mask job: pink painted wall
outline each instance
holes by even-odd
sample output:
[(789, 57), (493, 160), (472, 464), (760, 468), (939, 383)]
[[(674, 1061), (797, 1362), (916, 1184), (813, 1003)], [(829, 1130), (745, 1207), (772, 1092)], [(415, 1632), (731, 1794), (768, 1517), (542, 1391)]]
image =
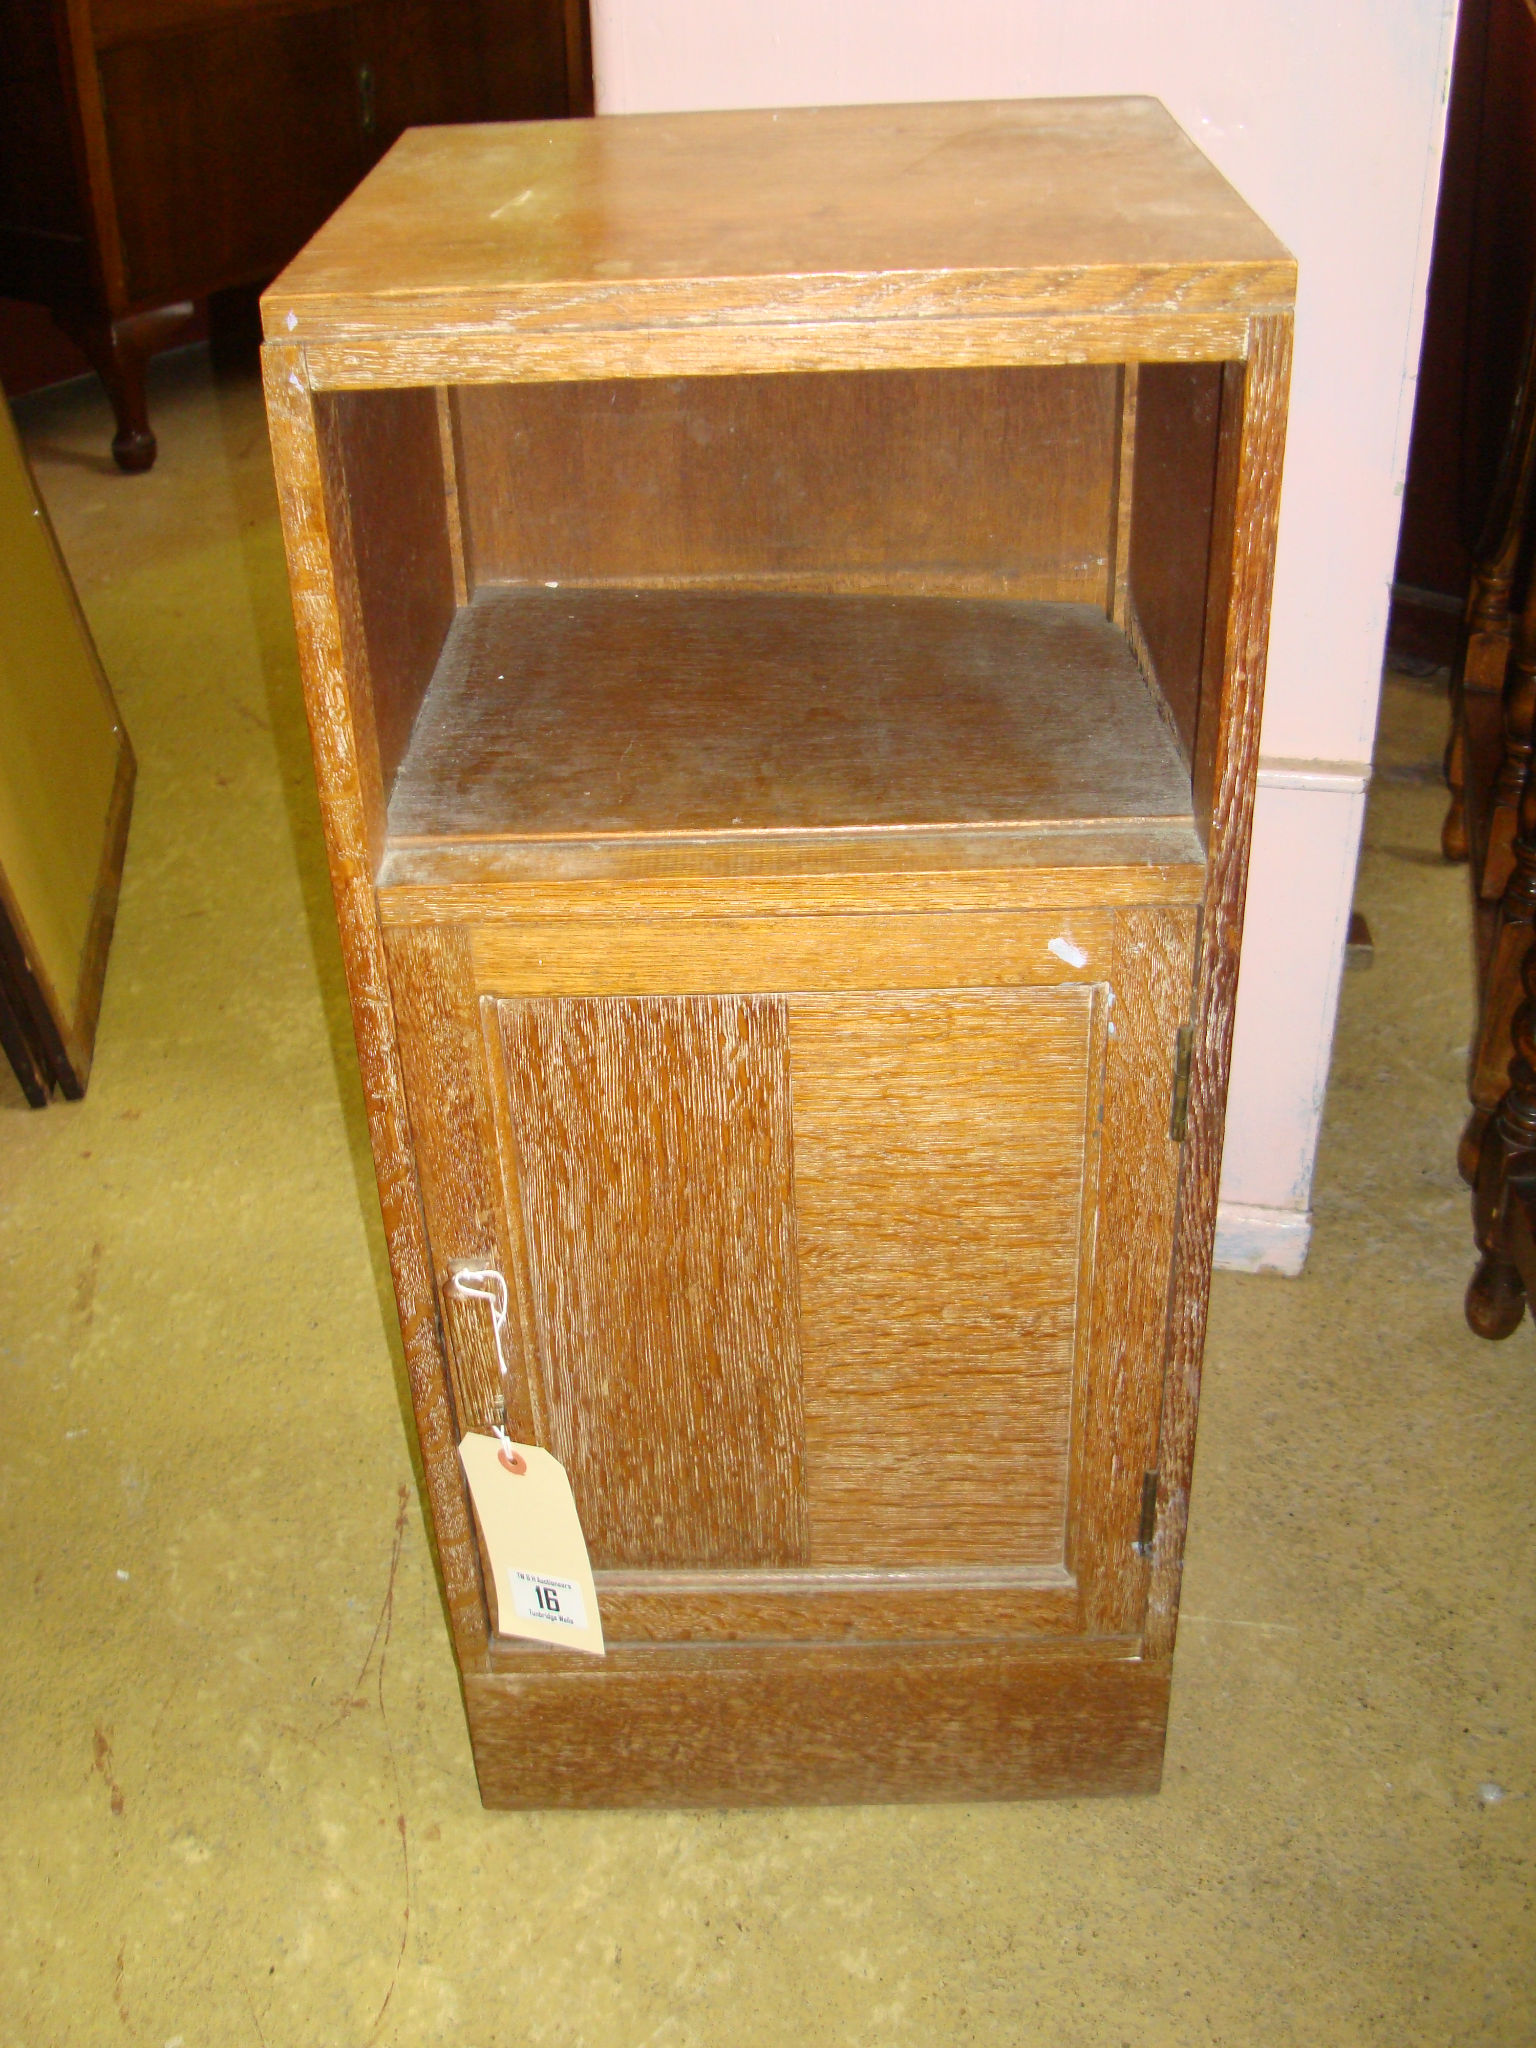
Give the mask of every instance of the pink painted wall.
[(1071, 0), (773, 0), (592, 0), (599, 109), (606, 112), (894, 100), (1131, 93), (1154, 93), (1298, 256), (1300, 281), (1291, 422), (1281, 520), (1255, 860), (1259, 872), (1241, 996), (1222, 1199), (1243, 1208), (1250, 1247), (1269, 1210), (1278, 1216), (1275, 1257), (1234, 1251), (1232, 1262), (1295, 1268), (1301, 1252), (1366, 772), (1371, 749), (1443, 126), (1455, 0)]

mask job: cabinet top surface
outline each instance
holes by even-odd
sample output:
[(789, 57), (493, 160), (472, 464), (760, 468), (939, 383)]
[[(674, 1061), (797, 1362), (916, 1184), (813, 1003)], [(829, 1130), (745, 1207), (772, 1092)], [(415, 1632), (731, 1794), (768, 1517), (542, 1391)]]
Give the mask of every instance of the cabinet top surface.
[(265, 295), (265, 329), (272, 340), (349, 340), (415, 327), (504, 327), (510, 323), (599, 327), (710, 319), (921, 318), (935, 315), (1270, 310), (1292, 299), (1293, 259), (1154, 99), (1125, 98), (656, 115), (409, 131)]

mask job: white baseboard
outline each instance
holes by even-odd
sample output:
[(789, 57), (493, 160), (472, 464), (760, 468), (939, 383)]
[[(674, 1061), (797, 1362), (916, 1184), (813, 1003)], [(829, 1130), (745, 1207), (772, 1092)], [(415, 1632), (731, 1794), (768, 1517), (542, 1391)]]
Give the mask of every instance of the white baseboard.
[(1294, 1210), (1220, 1202), (1217, 1211), (1214, 1263), (1218, 1269), (1250, 1273), (1270, 1273), (1292, 1278), (1304, 1269), (1311, 1235), (1311, 1210)]
[(1272, 763), (1260, 773), (1227, 1109), (1219, 1217), (1229, 1225), (1233, 1251), (1220, 1262), (1240, 1270), (1299, 1271), (1305, 1259), (1311, 1187), (1329, 1064), (1365, 797), (1363, 769), (1324, 761)]

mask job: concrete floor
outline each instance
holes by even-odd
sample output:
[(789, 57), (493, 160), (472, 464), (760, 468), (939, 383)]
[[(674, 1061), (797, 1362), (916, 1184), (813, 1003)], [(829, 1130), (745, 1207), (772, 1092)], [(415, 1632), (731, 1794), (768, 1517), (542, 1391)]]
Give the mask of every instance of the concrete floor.
[(155, 367), (159, 467), (139, 480), (111, 471), (106, 408), (89, 385), (22, 405), (23, 429), (141, 759), (141, 780), (94, 1080), (82, 1106), (0, 1107), (0, 2039), (6, 2048), (121, 2041), (175, 2048), (537, 2044), (1027, 2044), (1082, 2048), (1536, 2042), (1536, 1742), (1529, 1654), (1536, 1620), (1536, 1353), (1529, 1327), (1498, 1348), (1468, 1335), (1459, 1304), (1470, 1265), (1466, 1198), (1453, 1170), (1470, 1008), (1463, 874), (1438, 862), (1440, 693), (1391, 679), (1359, 895), (1378, 943), (1374, 969), (1348, 976), (1317, 1190), (1315, 1250), (1301, 1280), (1217, 1277), (1165, 1791), (1155, 1801), (699, 1815), (488, 1816), (480, 1807), (403, 1424), (401, 1373), (320, 846), (258, 392), (190, 351)]

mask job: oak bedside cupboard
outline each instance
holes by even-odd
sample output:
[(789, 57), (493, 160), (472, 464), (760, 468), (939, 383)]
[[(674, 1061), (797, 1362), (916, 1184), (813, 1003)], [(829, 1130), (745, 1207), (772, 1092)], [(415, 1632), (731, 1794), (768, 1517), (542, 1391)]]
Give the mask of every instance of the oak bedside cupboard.
[[(1152, 1790), (1159, 1783), (1191, 1466), (1252, 806), (1289, 361), (1294, 262), (1153, 100), (1125, 99), (619, 118), (408, 133), (265, 297), (267, 392), (319, 786), (429, 1501), (482, 1794), (488, 1805), (734, 1805)], [(609, 1651), (603, 1660), (498, 1636), (456, 1443), (502, 1421), (564, 1461), (586, 1531)], [(451, 1287), (468, 1264), (505, 1275), (511, 1302), (505, 1375), (486, 1306)]]

